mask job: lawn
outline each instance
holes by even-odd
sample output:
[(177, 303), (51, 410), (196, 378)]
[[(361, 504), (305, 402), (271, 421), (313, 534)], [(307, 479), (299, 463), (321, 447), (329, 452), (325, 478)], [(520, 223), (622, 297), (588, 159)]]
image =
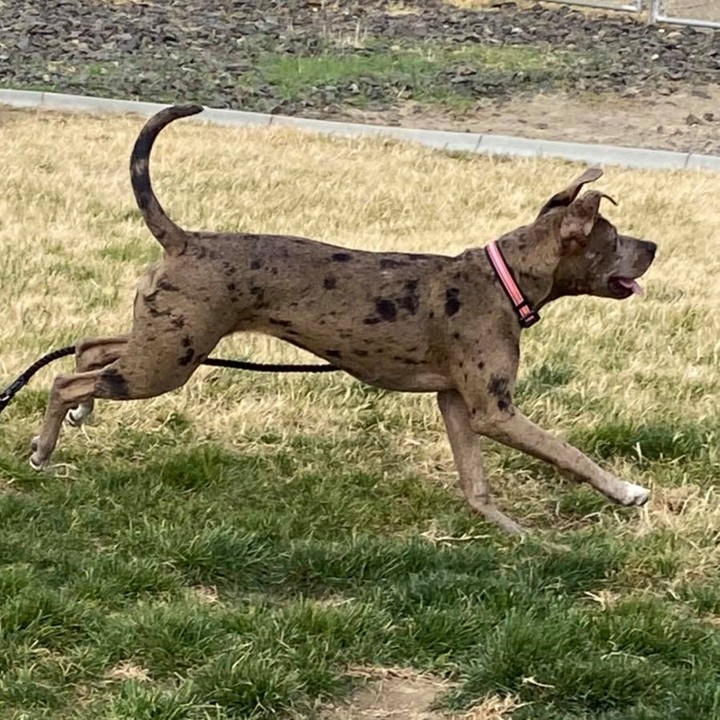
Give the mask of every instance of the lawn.
[[(659, 242), (660, 256), (646, 277), (647, 297), (619, 302), (581, 298), (558, 301), (525, 336), (517, 404), (536, 421), (573, 442), (620, 476), (653, 488), (652, 502), (642, 510), (620, 510), (533, 460), (488, 443), (487, 461), (500, 507), (535, 532), (526, 541), (506, 537), (471, 514), (458, 493), (450, 452), (432, 396), (392, 394), (366, 387), (343, 375), (283, 377), (203, 368), (182, 390), (148, 402), (99, 404), (94, 425), (63, 432), (52, 470), (37, 476), (27, 466), (28, 442), (39, 424), (50, 379), (70, 362), (58, 361), (19, 394), (0, 419), (0, 718), (40, 719), (312, 718), (388, 667), (448, 681), (436, 702), (457, 716), (502, 700), (507, 712), (493, 716), (478, 709), (466, 717), (523, 720), (658, 720), (720, 717), (719, 443), (720, 263), (717, 247), (719, 177), (700, 173), (608, 170), (598, 186), (621, 202), (605, 210), (621, 230)], [(532, 220), (541, 204), (580, 170), (558, 161), (513, 161), (439, 153), (382, 139), (339, 140), (284, 130), (229, 130), (184, 122), (167, 129), (158, 144), (153, 170), (157, 192), (171, 215), (185, 227), (302, 234), (353, 247), (455, 253)], [(128, 328), (135, 279), (160, 252), (134, 207), (127, 170), (129, 151), (142, 120), (2, 111), (0, 225), (1, 266), (0, 386), (44, 352), (87, 335), (112, 334)], [(262, 337), (238, 337), (224, 341), (214, 355), (270, 361), (313, 360), (303, 352)]]

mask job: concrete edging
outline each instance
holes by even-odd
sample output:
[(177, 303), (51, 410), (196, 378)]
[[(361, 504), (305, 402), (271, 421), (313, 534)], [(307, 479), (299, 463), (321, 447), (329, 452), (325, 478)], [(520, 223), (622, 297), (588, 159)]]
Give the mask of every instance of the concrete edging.
[[(720, 172), (720, 156), (604, 145), (533, 139), (499, 135), (428, 130), (319, 120), (232, 110), (207, 108), (196, 120), (227, 126), (270, 126), (291, 127), (318, 133), (349, 137), (364, 135), (390, 137), (438, 149), (527, 158), (561, 158), (571, 161), (649, 169), (701, 169)], [(148, 117), (168, 105), (166, 104), (54, 93), (48, 92), (0, 89), (0, 104), (17, 108), (36, 108), (80, 112), (136, 113)]]

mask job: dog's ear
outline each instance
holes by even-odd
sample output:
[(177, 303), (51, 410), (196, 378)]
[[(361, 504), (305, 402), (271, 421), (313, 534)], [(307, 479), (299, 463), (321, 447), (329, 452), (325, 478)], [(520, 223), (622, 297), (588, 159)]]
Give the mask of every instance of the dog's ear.
[(600, 202), (604, 198), (617, 205), (616, 201), (607, 194), (597, 191), (589, 191), (572, 202), (566, 210), (560, 226), (560, 239), (564, 249), (569, 249), (571, 243), (576, 242), (584, 246), (598, 218)]
[(566, 207), (570, 205), (574, 202), (583, 186), (588, 183), (596, 181), (603, 175), (603, 171), (598, 167), (591, 167), (587, 169), (566, 188), (549, 199), (539, 212), (538, 217), (540, 217), (554, 208), (561, 207)]

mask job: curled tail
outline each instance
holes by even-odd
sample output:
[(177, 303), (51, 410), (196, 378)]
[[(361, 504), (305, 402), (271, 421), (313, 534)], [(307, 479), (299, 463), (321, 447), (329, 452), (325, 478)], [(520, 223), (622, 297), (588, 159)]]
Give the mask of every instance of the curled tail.
[(169, 255), (180, 255), (184, 251), (186, 242), (186, 233), (168, 217), (156, 197), (152, 188), (149, 171), (149, 158), (154, 142), (162, 129), (176, 119), (196, 114), (203, 110), (203, 106), (193, 105), (167, 107), (150, 118), (141, 130), (132, 150), (130, 166), (132, 188), (139, 208), (149, 229)]

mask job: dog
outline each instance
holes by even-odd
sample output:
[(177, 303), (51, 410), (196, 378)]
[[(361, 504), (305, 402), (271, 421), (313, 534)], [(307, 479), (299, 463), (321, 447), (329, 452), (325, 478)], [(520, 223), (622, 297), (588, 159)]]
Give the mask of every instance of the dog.
[(130, 334), (82, 340), (76, 347), (76, 372), (54, 379), (41, 430), (32, 443), (31, 465), (38, 470), (46, 465), (56, 445), (64, 417), (74, 426), (87, 420), (96, 398), (119, 400), (152, 398), (183, 386), (223, 336), (243, 330), (269, 334), (315, 354), (364, 383), (399, 392), (435, 392), (464, 495), (472, 509), (510, 534), (524, 530), (495, 506), (484, 470), (480, 438), (485, 436), (550, 463), (623, 506), (640, 506), (648, 500), (649, 490), (618, 479), (569, 444), (552, 436), (522, 414), (512, 400), (518, 367), (521, 330), (537, 320), (540, 308), (563, 296), (588, 295), (622, 300), (641, 290), (636, 280), (648, 270), (657, 251), (654, 243), (621, 234), (599, 211), (601, 199), (614, 200), (600, 191), (583, 191), (583, 186), (600, 178), (603, 171), (592, 167), (546, 202), (533, 222), (508, 232), (486, 248), (471, 248), (456, 256), (352, 250), (300, 237), (184, 231), (166, 215), (151, 187), (148, 158), (160, 130), (175, 120), (201, 112), (202, 106), (171, 106), (147, 120), (134, 145), (130, 163), (132, 188), (146, 225), (164, 249), (164, 256), (139, 280)]

